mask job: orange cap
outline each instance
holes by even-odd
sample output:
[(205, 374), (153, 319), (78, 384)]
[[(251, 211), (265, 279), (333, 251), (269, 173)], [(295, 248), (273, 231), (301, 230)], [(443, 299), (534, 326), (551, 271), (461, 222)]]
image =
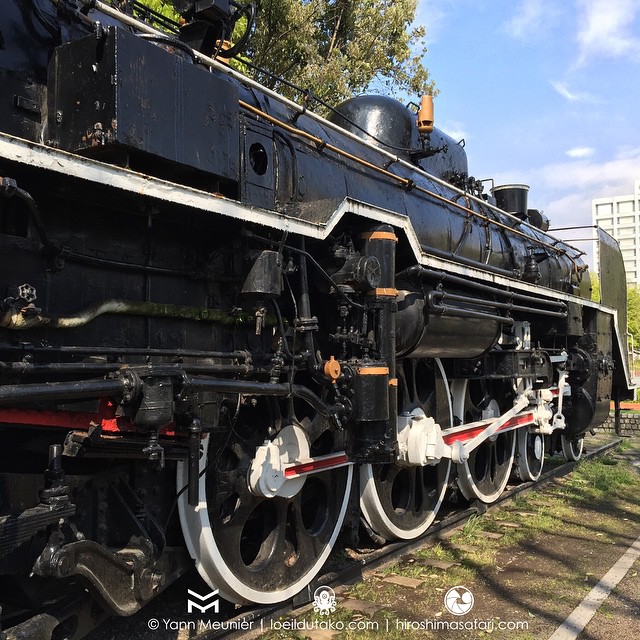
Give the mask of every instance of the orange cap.
[(429, 95), (424, 95), (421, 99), (421, 103), (417, 115), (417, 125), (419, 133), (429, 133), (433, 131), (434, 125), (434, 114), (433, 97)]
[(341, 373), (341, 367), (339, 362), (332, 355), (329, 360), (325, 363), (324, 368), (324, 373), (327, 377), (331, 379), (334, 384), (339, 377)]

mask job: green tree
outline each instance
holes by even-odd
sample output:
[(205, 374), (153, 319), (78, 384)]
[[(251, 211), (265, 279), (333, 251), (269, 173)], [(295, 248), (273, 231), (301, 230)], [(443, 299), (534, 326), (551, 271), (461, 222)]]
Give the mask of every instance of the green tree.
[(178, 23), (180, 16), (175, 11), (171, 0), (140, 0), (142, 4), (144, 4), (158, 13)]
[[(424, 28), (412, 26), (418, 0), (257, 0), (258, 12), (255, 31), (249, 43), (245, 58), (258, 67), (294, 83), (325, 101), (334, 104), (354, 95), (369, 90), (390, 95), (407, 94), (418, 96), (425, 93), (436, 94), (435, 86), (422, 62), (426, 49), (424, 42)], [(256, 77), (266, 85), (290, 97), (299, 98), (298, 92), (270, 75), (256, 72)], [(177, 19), (170, 0), (142, 0), (145, 4), (167, 16)], [(245, 25), (237, 25), (241, 31)]]
[(595, 302), (600, 302), (600, 289), (599, 276), (594, 272), (590, 273), (591, 287), (591, 300)]
[[(417, 0), (258, 0), (259, 9), (256, 32), (249, 46), (248, 56), (257, 66), (290, 80), (328, 102), (335, 103), (375, 86), (375, 91), (390, 94), (406, 92), (416, 95), (435, 92), (435, 86), (421, 60), (426, 51), (424, 44), (424, 29), (411, 27), (416, 12)], [(272, 78), (264, 77), (260, 81), (289, 95), (295, 92)]]
[(640, 289), (634, 285), (627, 285), (627, 323), (628, 331), (633, 337), (635, 349), (640, 348)]

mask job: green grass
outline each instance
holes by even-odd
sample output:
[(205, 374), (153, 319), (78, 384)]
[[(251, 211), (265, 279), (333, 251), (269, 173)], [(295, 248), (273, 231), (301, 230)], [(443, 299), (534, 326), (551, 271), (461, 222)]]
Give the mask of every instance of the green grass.
[(482, 530), (483, 522), (483, 517), (480, 515), (471, 515), (463, 527), (460, 533), (455, 536), (458, 540), (461, 544), (463, 540), (472, 541), (478, 531)]
[(617, 450), (621, 452), (625, 452), (634, 449), (637, 445), (637, 441), (634, 442), (634, 439), (630, 438), (622, 438), (621, 442), (616, 446)]
[(608, 456), (595, 460), (586, 460), (579, 463), (574, 473), (568, 479), (567, 486), (578, 487), (590, 497), (596, 497), (601, 498), (606, 493), (615, 492), (622, 488), (633, 486), (640, 487), (640, 477), (624, 465)]
[[(602, 553), (606, 553), (609, 545), (618, 544), (629, 536), (629, 522), (640, 518), (640, 475), (633, 471), (626, 462), (609, 457), (580, 462), (573, 473), (541, 491), (519, 496), (505, 507), (480, 515), (473, 516), (450, 538), (417, 550), (401, 561), (381, 569), (361, 582), (350, 587), (346, 595), (376, 604), (382, 608), (370, 616), (339, 606), (331, 620), (345, 623), (345, 628), (336, 632), (335, 640), (372, 640), (385, 637), (394, 640), (430, 640), (438, 636), (428, 632), (398, 629), (394, 621), (419, 617), (441, 610), (443, 593), (453, 584), (473, 585), (484, 581), (487, 575), (493, 576), (496, 563), (510, 561), (509, 549), (526, 540), (535, 541), (550, 533), (575, 538), (579, 549), (581, 539), (601, 542)], [(562, 615), (589, 591), (594, 582), (588, 563), (578, 554), (570, 568), (563, 568), (551, 577), (543, 578), (534, 571), (527, 577), (531, 602), (547, 601), (547, 612)], [(313, 630), (269, 629), (260, 640), (302, 640), (313, 635)], [(391, 574), (421, 579), (424, 583), (414, 590), (384, 582), (384, 577)], [(426, 558), (459, 563), (444, 571), (421, 563)], [(508, 636), (508, 640), (535, 640), (535, 633), (520, 631)], [(483, 632), (472, 637), (506, 640), (507, 636)], [(498, 540), (477, 535), (482, 531), (500, 532), (504, 535)], [(308, 621), (323, 620), (323, 616), (307, 611), (302, 617)], [(588, 510), (589, 518), (576, 517), (576, 507)], [(605, 603), (599, 613), (606, 618), (611, 617), (611, 612)], [(520, 529), (501, 526), (501, 521), (519, 523)], [(517, 587), (506, 580), (501, 583), (505, 589)], [(361, 628), (347, 628), (353, 623), (363, 622)], [(468, 549), (455, 549), (456, 544), (467, 545)], [(365, 628), (371, 622), (377, 623), (377, 628)]]

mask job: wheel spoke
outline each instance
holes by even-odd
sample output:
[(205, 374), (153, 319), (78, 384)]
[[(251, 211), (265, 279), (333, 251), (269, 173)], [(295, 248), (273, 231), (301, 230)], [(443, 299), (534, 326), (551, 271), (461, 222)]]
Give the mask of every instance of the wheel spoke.
[(499, 463), (498, 461), (497, 438), (496, 441), (490, 442), (490, 471), (489, 476), (491, 483), (495, 483), (496, 478), (497, 476)]
[[(434, 467), (404, 466), (397, 463), (382, 465), (361, 465), (361, 509), (370, 527), (380, 536), (388, 540), (396, 538), (412, 539), (422, 534), (435, 518), (445, 493), (451, 466), (450, 460), (444, 459)], [(452, 423), (450, 396), (447, 379), (438, 360), (406, 360), (398, 367), (399, 387), (401, 398), (401, 412), (411, 413), (412, 410), (419, 409), (428, 417), (432, 417), (442, 429)]]
[(583, 449), (584, 441), (583, 437), (578, 438), (569, 436), (561, 435), (561, 447), (564, 458), (568, 461), (576, 461), (581, 458)]
[[(467, 461), (458, 465), (458, 485), (463, 495), (469, 500), (479, 500), (486, 503), (494, 502), (504, 490), (510, 475), (515, 451), (515, 432), (500, 432), (492, 439), (487, 439), (471, 452)], [(465, 380), (456, 382), (452, 385), (458, 397), (454, 398), (454, 403), (460, 413), (465, 416), (465, 421), (474, 421), (482, 418), (484, 409), (493, 409), (495, 419), (509, 407), (510, 393), (506, 384), (495, 383), (491, 385), (486, 380)]]
[[(248, 487), (248, 472), (257, 448), (263, 444), (267, 425), (259, 421), (270, 415), (271, 424), (280, 424), (280, 418), (260, 407), (260, 399), (256, 412), (242, 423), (242, 409), (237, 421), (238, 425), (232, 432), (206, 436), (206, 455), (200, 460), (201, 477), (199, 501), (201, 505), (206, 502), (207, 508), (192, 509), (183, 495), (179, 501), (180, 518), (187, 546), (203, 578), (225, 598), (236, 603), (254, 602), (267, 604), (279, 602), (295, 595), (310, 582), (326, 560), (341, 528), (347, 506), (353, 472), (351, 467), (335, 469), (306, 478), (297, 492), (290, 497), (267, 498), (253, 494)], [(322, 453), (333, 453), (337, 446), (324, 420), (309, 418), (296, 428), (310, 430)], [(184, 486), (187, 478), (186, 465), (180, 464), (178, 470), (178, 487)], [(214, 455), (216, 460), (208, 463)]]
[(539, 433), (531, 433), (525, 428), (518, 430), (517, 437), (517, 450), (516, 463), (513, 470), (513, 475), (516, 480), (525, 481), (536, 481), (541, 475), (544, 464), (544, 439)]

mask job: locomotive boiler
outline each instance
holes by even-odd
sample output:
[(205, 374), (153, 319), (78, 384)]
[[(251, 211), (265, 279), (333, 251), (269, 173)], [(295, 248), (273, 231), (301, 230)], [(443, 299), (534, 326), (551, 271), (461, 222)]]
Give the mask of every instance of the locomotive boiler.
[(0, 278), (0, 600), (4, 633), (15, 638), (28, 624), (34, 638), (54, 638), (56, 625), (40, 613), (56, 607), (60, 624), (77, 614), (67, 602), (84, 589), (109, 615), (131, 615), (194, 564), (206, 582), (233, 603), (272, 603), (289, 599), (310, 586), (341, 534), (367, 529), (378, 539), (415, 539), (431, 525), (449, 487), (470, 501), (494, 502), (512, 477), (535, 481), (542, 471), (546, 448), (577, 460), (585, 432), (599, 425), (631, 388), (627, 363), (624, 268), (616, 243), (601, 234), (600, 253), (613, 285), (603, 288), (603, 304), (590, 301), (590, 274), (578, 250), (549, 234), (546, 216), (528, 206), (526, 185), (486, 185), (469, 175), (464, 147), (434, 127), (427, 99), (416, 112), (385, 96), (356, 96), (321, 117), (235, 71), (224, 61), (239, 51), (221, 47), (241, 17), (251, 25), (256, 10), (226, 0), (174, 2), (184, 24), (162, 23), (133, 2), (73, 0), (7, 0), (0, 18)]

